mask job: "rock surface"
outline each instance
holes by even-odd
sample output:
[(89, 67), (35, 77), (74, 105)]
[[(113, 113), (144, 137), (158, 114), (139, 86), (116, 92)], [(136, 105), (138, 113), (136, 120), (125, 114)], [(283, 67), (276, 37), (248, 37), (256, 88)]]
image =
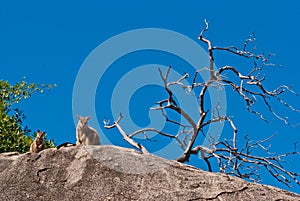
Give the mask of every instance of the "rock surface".
[(76, 146), (70, 147), (48, 149), (36, 154), (17, 154), (13, 153), (0, 154), (0, 201), (25, 200), (84, 200), (82, 201), (114, 200), (220, 200), (224, 201), (229, 200), (249, 200), (253, 201), (258, 200), (265, 200), (269, 201), (274, 200), (300, 200), (300, 196), (293, 193), (265, 185), (250, 183), (238, 178), (233, 177), (218, 173), (213, 173), (207, 172), (173, 161), (166, 160), (152, 155), (142, 155), (133, 150), (112, 146)]

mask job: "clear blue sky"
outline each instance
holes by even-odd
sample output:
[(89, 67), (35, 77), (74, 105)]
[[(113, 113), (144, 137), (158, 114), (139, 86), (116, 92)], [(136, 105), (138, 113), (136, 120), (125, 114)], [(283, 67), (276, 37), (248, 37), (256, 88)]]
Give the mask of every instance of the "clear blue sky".
[[(67, 141), (75, 142), (75, 127), (72, 114), (80, 111), (72, 111), (72, 101), (73, 89), (77, 74), (90, 53), (103, 42), (118, 34), (135, 29), (150, 28), (156, 28), (169, 30), (177, 32), (197, 42), (197, 38), (203, 26), (203, 18), (208, 19), (211, 27), (207, 36), (217, 45), (221, 46), (241, 44), (250, 33), (255, 32), (257, 39), (257, 49), (263, 52), (271, 52), (276, 54), (272, 62), (284, 66), (268, 71), (268, 87), (285, 84), (294, 86), (294, 90), (300, 92), (298, 57), (299, 39), (299, 6), (296, 1), (249, 1), (199, 1), (193, 0), (184, 3), (180, 1), (120, 1), (88, 1), (88, 3), (81, 1), (48, 1), (48, 3), (37, 1), (1, 1), (0, 5), (0, 63), (1, 73), (0, 79), (14, 83), (25, 77), (28, 82), (58, 84), (56, 89), (40, 94), (35, 94), (30, 100), (22, 102), (20, 106), (25, 112), (28, 117), (26, 122), (32, 130), (40, 129), (46, 131), (49, 139), (54, 139), (57, 144)], [(133, 52), (117, 60), (100, 80), (94, 101), (97, 120), (101, 123), (103, 118), (111, 118), (109, 102), (111, 97), (110, 92), (126, 71), (138, 66), (153, 64), (183, 66), (187, 63), (173, 56), (160, 51)], [(299, 133), (300, 127), (293, 128), (286, 126), (280, 121), (273, 119), (270, 125), (257, 121), (256, 117), (242, 113), (242, 105), (238, 104), (238, 99), (228, 98), (229, 93), (227, 97), (227, 112), (235, 117), (241, 135), (248, 134), (257, 139), (276, 133), (277, 135), (272, 141), (272, 150), (280, 153), (292, 150), (292, 143), (300, 140)], [(148, 108), (157, 100), (147, 92), (148, 88), (144, 87), (133, 94), (128, 107), (134, 123), (142, 127), (149, 125)], [(233, 61), (224, 55), (220, 55), (216, 60), (216, 66), (231, 65), (243, 65), (240, 61)], [(107, 138), (116, 145), (127, 146), (116, 132), (103, 130), (104, 135), (111, 135)], [(285, 162), (288, 168), (300, 172), (299, 157)], [(280, 109), (293, 122), (300, 122), (300, 115)], [(296, 107), (300, 108), (299, 97), (287, 96), (287, 100)], [(286, 188), (268, 177), (262, 182), (284, 188)], [(204, 169), (207, 167), (194, 161), (192, 164)], [(107, 58), (111, 55), (99, 55), (100, 64), (103, 57)], [(151, 85), (148, 90), (162, 90)], [(290, 190), (300, 193), (300, 188), (296, 187)], [(89, 115), (88, 112), (81, 115)]]

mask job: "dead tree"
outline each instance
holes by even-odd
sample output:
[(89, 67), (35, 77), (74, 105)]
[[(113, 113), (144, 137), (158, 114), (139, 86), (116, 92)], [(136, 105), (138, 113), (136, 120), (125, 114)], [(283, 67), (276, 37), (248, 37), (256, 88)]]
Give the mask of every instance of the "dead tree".
[[(161, 111), (166, 121), (171, 123), (180, 127), (178, 133), (174, 134), (165, 133), (154, 128), (145, 128), (130, 134), (126, 134), (119, 124), (123, 116), (121, 113), (119, 117), (111, 126), (107, 121), (104, 121), (104, 127), (108, 129), (117, 128), (120, 132), (125, 140), (138, 149), (143, 153), (148, 153), (147, 149), (140, 144), (135, 142), (132, 138), (140, 133), (146, 136), (147, 132), (155, 132), (166, 137), (175, 139), (184, 148), (183, 154), (176, 160), (180, 162), (188, 162), (191, 155), (200, 153), (201, 157), (206, 163), (209, 171), (212, 171), (211, 158), (217, 159), (218, 167), (220, 172), (257, 182), (260, 181), (259, 169), (264, 168), (278, 181), (290, 187), (291, 179), (300, 186), (299, 178), (300, 174), (286, 170), (282, 165), (282, 161), (285, 157), (299, 154), (294, 146), (294, 151), (280, 155), (274, 155), (270, 152), (269, 147), (263, 146), (272, 136), (263, 140), (255, 141), (250, 140), (248, 136), (244, 136), (245, 144), (242, 148), (237, 146), (237, 137), (238, 130), (234, 122), (230, 116), (223, 116), (217, 111), (212, 115), (208, 115), (209, 110), (205, 108), (205, 98), (209, 87), (219, 86), (232, 88), (237, 95), (245, 102), (246, 110), (256, 115), (262, 120), (268, 122), (267, 118), (260, 112), (251, 108), (261, 99), (263, 103), (274, 116), (286, 124), (291, 125), (286, 118), (277, 113), (269, 101), (273, 99), (295, 112), (300, 112), (281, 98), (281, 94), (288, 92), (295, 94), (290, 87), (283, 85), (271, 90), (267, 90), (264, 85), (265, 77), (261, 72), (266, 67), (272, 65), (269, 61), (271, 54), (256, 54), (253, 50), (249, 50), (249, 45), (255, 41), (255, 37), (253, 33), (248, 37), (241, 49), (235, 46), (223, 47), (213, 46), (212, 42), (203, 36), (210, 26), (205, 19), (205, 27), (201, 32), (198, 39), (206, 44), (209, 58), (209, 68), (200, 69), (195, 72), (193, 81), (190, 85), (186, 85), (183, 81), (190, 77), (187, 73), (177, 80), (172, 82), (168, 80), (171, 67), (164, 73), (158, 68), (159, 74), (162, 80), (168, 96), (167, 98), (158, 102), (156, 107), (150, 109)], [(217, 122), (226, 122), (232, 127), (232, 139), (228, 140), (218, 141), (213, 140), (210, 147), (195, 145), (195, 141), (207, 126)], [(253, 68), (246, 74), (242, 74), (237, 67), (229, 66), (224, 66), (218, 69), (214, 69), (214, 51), (224, 51), (244, 58), (253, 60)], [(177, 104), (171, 86), (175, 85), (179, 86), (188, 93), (198, 88), (199, 94), (197, 93), (199, 113), (199, 119), (194, 119), (182, 108)], [(167, 109), (174, 111), (187, 121), (189, 125), (184, 125), (168, 116), (166, 112)], [(201, 82), (196, 81), (197, 75), (204, 70), (209, 71), (210, 77), (207, 81)], [(268, 156), (257, 156), (252, 154), (252, 149), (262, 149)], [(236, 76), (235, 80), (227, 78), (224, 74), (229, 72)], [(188, 139), (185, 143), (178, 137), (185, 135), (184, 141)]]

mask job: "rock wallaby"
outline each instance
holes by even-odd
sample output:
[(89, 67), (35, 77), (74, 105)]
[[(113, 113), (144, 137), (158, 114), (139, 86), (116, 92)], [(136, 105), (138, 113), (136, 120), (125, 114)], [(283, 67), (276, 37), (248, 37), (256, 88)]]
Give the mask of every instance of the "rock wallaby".
[(38, 130), (35, 140), (33, 141), (30, 147), (30, 153), (38, 153), (43, 150), (45, 146), (44, 143), (45, 132), (42, 132)]
[(100, 139), (98, 134), (96, 130), (91, 127), (88, 126), (88, 121), (90, 118), (90, 116), (86, 117), (81, 117), (83, 116), (78, 115), (78, 119), (79, 119), (76, 129), (76, 145), (82, 144), (85, 145), (100, 145)]

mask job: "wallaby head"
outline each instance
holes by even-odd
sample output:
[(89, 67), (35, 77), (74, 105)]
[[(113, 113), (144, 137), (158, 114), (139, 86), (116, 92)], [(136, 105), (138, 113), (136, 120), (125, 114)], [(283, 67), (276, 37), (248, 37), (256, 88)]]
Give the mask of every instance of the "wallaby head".
[(86, 127), (89, 119), (90, 119), (90, 116), (84, 117), (83, 117), (79, 115), (78, 114), (78, 118), (79, 120), (78, 125), (81, 127)]
[(40, 130), (37, 131), (36, 140), (41, 141), (43, 141), (46, 133), (45, 132), (41, 132)]

